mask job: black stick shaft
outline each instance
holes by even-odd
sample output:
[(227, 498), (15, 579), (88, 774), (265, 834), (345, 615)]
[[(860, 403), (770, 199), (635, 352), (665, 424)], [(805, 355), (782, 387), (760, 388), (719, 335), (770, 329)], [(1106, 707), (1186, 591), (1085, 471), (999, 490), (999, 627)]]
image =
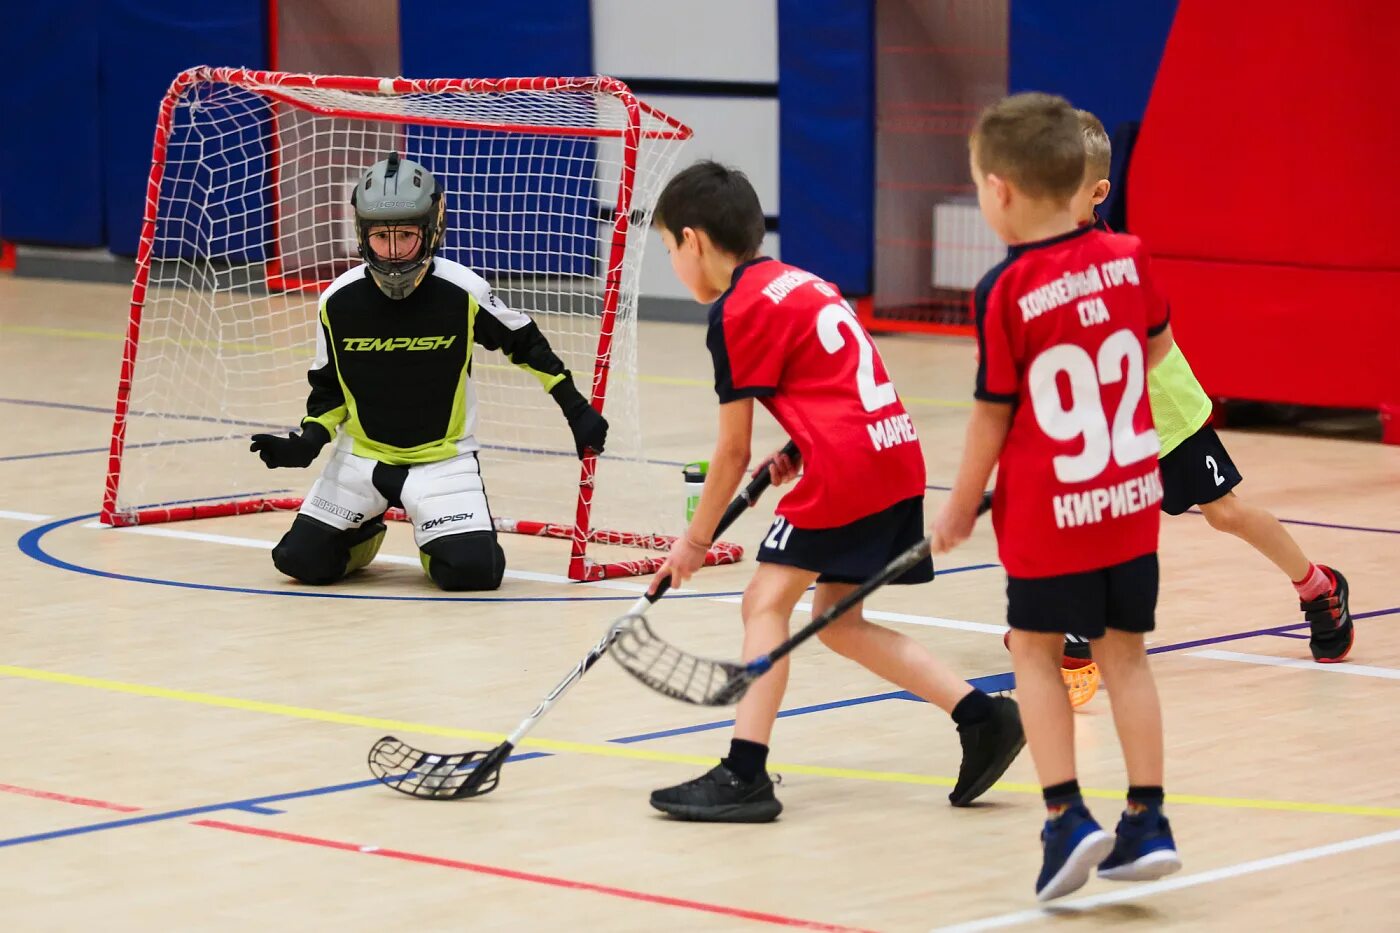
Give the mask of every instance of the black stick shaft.
[[(889, 564), (876, 576), (868, 580), (801, 629), (788, 640), (767, 655), (769, 663), (775, 663), (844, 614), (875, 591), (907, 572), (930, 553), (931, 540), (926, 536), (922, 541), (907, 550)], [(990, 509), (992, 500), (992, 492), (985, 492), (977, 511), (978, 516)]]

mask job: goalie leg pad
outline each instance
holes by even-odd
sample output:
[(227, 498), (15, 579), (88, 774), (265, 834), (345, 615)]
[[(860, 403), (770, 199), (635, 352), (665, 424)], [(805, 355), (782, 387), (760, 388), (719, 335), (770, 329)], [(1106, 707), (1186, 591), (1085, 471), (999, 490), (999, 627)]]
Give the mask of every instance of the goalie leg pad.
[(471, 532), (438, 537), (421, 546), (421, 560), (428, 575), (441, 589), (449, 591), (478, 591), (499, 589), (505, 567), (504, 553), (493, 530)]
[(414, 526), (415, 544), (425, 551), (429, 543), (439, 538), (479, 532), (493, 532), (494, 528), (475, 453), (468, 453), (443, 461), (411, 467), (400, 491), (403, 506)]
[(358, 528), (346, 530), (337, 529), (304, 514), (299, 514), (272, 552), (273, 565), (283, 573), (301, 582), (313, 585), (325, 585), (333, 583), (368, 564), (377, 553), (386, 533), (386, 526), (379, 515)]
[(358, 528), (370, 518), (384, 514), (389, 501), (374, 483), (374, 472), (377, 462), (337, 448), (333, 452), (322, 474), (316, 481), (299, 509), (300, 514), (337, 530), (345, 531)]

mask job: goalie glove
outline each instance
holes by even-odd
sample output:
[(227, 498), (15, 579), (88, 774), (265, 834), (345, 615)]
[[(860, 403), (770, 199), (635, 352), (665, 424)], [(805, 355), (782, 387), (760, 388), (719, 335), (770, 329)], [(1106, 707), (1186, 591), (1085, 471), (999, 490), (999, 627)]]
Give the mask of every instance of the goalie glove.
[(576, 388), (569, 373), (565, 371), (565, 378), (549, 392), (559, 406), (567, 421), (574, 438), (577, 453), (580, 459), (584, 458), (590, 449), (595, 453), (603, 453), (608, 427), (607, 421)]
[(330, 434), (320, 423), (311, 421), (304, 424), (300, 434), (292, 433), (285, 437), (268, 434), (256, 434), (251, 437), (250, 451), (257, 453), (268, 468), (290, 467), (305, 468), (315, 460), (322, 447), (330, 441)]

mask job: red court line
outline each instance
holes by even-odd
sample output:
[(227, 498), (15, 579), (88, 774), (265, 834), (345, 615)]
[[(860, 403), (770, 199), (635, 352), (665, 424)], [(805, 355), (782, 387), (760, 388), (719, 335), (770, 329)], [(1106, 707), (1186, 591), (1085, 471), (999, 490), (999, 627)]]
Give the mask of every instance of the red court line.
[(425, 864), (573, 890), (585, 891), (658, 905), (675, 907), (800, 929), (827, 931), (834, 933), (870, 933), (858, 928), (823, 923), (733, 907), (635, 891), (627, 889), (433, 856), (277, 831), (214, 820), (198, 820), (192, 824), (263, 837), (421, 864)]
[(9, 793), (54, 801), (121, 812), (138, 812), (144, 808), (123, 805), (92, 799), (27, 788), (6, 784), (0, 784), (0, 792)]

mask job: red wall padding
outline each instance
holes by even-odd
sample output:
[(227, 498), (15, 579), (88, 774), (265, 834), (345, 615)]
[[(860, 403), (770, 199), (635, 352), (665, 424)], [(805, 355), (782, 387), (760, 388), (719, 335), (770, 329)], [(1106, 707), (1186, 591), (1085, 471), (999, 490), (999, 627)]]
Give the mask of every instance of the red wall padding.
[(1400, 241), (1393, 225), (1400, 212), (1400, 5), (1391, 0), (1352, 0), (1334, 4), (1272, 0), (1181, 0), (1133, 156), (1129, 189), (1130, 227), (1164, 255), (1400, 270)]
[(1400, 4), (1385, 0), (1324, 4), (1262, 0), (1181, 0), (1130, 167), (1128, 223), (1152, 250), (1172, 302), (1174, 329), (1206, 388), (1212, 395), (1329, 406), (1381, 408), (1400, 403), (1400, 239), (1395, 227), (1400, 207)]
[(1400, 272), (1325, 271), (1296, 267), (1154, 257), (1153, 270), (1171, 300), (1173, 333), (1206, 389), (1214, 396), (1344, 408), (1377, 408), (1386, 400), (1400, 403), (1400, 309), (1393, 304), (1400, 291)]

